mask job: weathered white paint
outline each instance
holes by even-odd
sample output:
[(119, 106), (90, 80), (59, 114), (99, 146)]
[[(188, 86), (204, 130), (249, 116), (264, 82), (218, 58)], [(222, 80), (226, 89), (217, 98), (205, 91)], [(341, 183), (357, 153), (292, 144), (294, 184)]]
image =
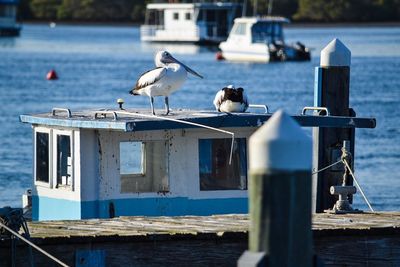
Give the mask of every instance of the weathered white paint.
[(320, 66), (322, 67), (345, 66), (350, 66), (351, 64), (351, 51), (337, 38), (336, 38), (330, 42), (321, 52)]
[(249, 168), (251, 172), (257, 172), (264, 173), (267, 171), (282, 170), (286, 171), (311, 170), (312, 156), (312, 144), (311, 139), (292, 118), (281, 110), (279, 110), (258, 130), (250, 137), (249, 144)]

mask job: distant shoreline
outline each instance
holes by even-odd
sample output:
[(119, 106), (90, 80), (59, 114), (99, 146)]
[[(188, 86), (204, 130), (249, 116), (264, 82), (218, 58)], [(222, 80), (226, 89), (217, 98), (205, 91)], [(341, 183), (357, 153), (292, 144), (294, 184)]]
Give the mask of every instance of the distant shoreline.
[[(400, 27), (400, 21), (393, 22), (334, 22), (330, 23), (312, 22), (293, 22), (285, 26), (289, 28), (304, 28), (333, 27), (331, 28), (338, 27), (364, 27), (362, 28), (369, 27)], [(55, 22), (56, 24), (65, 25), (75, 25), (98, 26), (114, 26), (131, 27), (140, 26), (142, 23), (126, 22), (98, 22), (78, 21), (39, 21), (33, 20), (35, 21), (26, 21), (20, 22), (22, 25), (27, 24), (50, 24), (51, 22)]]

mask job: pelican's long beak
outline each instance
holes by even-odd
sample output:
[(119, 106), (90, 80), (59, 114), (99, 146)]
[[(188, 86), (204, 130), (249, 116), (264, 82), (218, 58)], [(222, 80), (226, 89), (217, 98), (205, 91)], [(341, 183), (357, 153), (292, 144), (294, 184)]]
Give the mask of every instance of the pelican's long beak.
[(187, 66), (178, 60), (171, 56), (171, 59), (177, 63), (181, 65), (185, 68), (187, 72), (191, 73), (193, 75), (203, 79), (204, 77), (196, 72), (192, 69)]

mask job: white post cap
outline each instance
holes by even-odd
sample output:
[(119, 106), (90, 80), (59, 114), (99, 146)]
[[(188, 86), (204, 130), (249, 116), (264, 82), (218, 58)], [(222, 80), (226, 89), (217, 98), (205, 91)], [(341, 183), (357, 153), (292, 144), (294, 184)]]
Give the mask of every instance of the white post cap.
[(312, 166), (312, 143), (311, 139), (301, 128), (297, 122), (283, 111), (279, 110), (261, 127), (250, 137), (249, 144), (249, 167), (250, 171), (265, 173), (267, 171), (275, 170), (282, 171), (311, 170)]
[(351, 62), (351, 51), (338, 39), (336, 38), (333, 40), (321, 51), (320, 64), (321, 67), (338, 66), (349, 66), (350, 68)]

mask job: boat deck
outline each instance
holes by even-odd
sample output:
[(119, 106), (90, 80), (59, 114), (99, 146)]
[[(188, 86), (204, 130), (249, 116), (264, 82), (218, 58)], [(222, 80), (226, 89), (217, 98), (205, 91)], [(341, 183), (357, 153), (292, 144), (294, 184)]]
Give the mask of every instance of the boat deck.
[[(238, 258), (248, 247), (248, 237), (249, 219), (247, 215), (218, 215), (210, 216), (154, 217), (121, 217), (109, 219), (97, 219), (83, 220), (28, 222), (33, 242), (70, 266), (88, 266), (81, 264), (92, 260), (102, 261), (105, 266), (235, 266)], [(400, 212), (381, 212), (373, 213), (339, 215), (329, 214), (318, 214), (313, 216), (313, 227), (314, 251), (318, 258), (327, 266), (400, 266)], [(18, 256), (16, 266), (29, 266), (29, 250), (20, 241), (16, 251)], [(10, 266), (10, 242), (4, 239), (0, 244), (0, 257), (4, 260), (0, 266)], [(35, 251), (34, 258), (35, 266), (58, 266), (43, 255)]]
[[(226, 233), (248, 233), (249, 219), (247, 215), (214, 215), (212, 216), (190, 216), (168, 217), (120, 217), (109, 219), (100, 219), (56, 221), (29, 222), (28, 226), (30, 230), (32, 238), (78, 237), (91, 236), (89, 237), (112, 236), (128, 236), (169, 235), (193, 235), (210, 234), (218, 236), (222, 236)], [(321, 235), (334, 235), (338, 232), (347, 233), (371, 233), (371, 231), (377, 231), (380, 233), (386, 233), (400, 232), (400, 212), (384, 212), (374, 213), (366, 212), (359, 214), (343, 214), (339, 215), (322, 213), (313, 215), (313, 223), (312, 227), (314, 234)]]

